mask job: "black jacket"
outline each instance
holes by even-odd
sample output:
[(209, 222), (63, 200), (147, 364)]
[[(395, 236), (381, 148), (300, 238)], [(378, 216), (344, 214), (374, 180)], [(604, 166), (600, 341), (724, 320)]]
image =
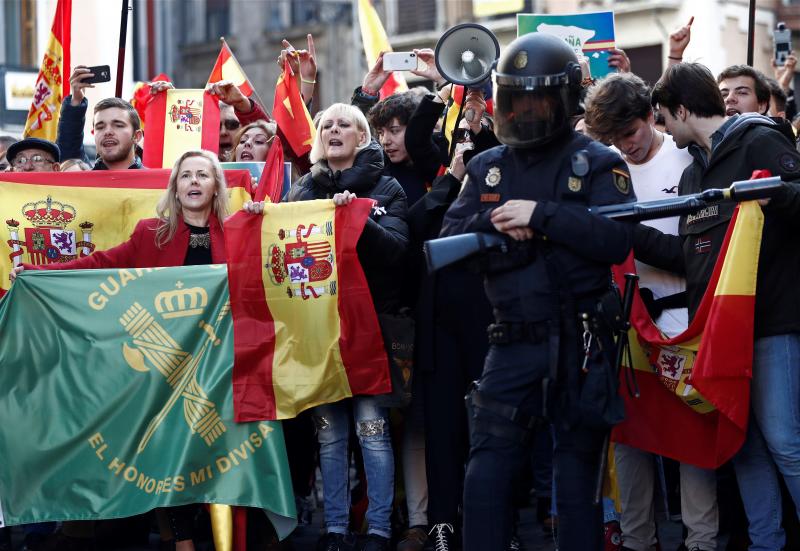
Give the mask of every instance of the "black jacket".
[[(774, 122), (760, 115), (750, 114), (734, 117), (728, 126), (723, 125), (724, 135), (717, 138), (711, 156), (707, 159), (704, 151), (694, 144), (689, 149), (695, 161), (683, 172), (679, 186), (679, 194), (692, 194), (711, 188), (725, 188), (735, 181), (749, 179), (754, 170), (765, 169), (788, 180), (800, 180), (800, 157), (793, 143), (775, 127)], [(758, 269), (755, 312), (755, 338), (800, 331), (800, 287), (796, 284), (800, 270), (800, 252), (795, 241), (800, 229), (800, 188), (795, 184), (788, 184), (783, 195), (773, 199), (763, 210), (765, 215)], [(678, 236), (667, 236), (651, 228), (637, 226), (634, 239), (635, 254), (638, 259), (661, 268), (685, 274), (687, 282), (687, 295), (690, 317), (694, 316), (708, 284), (735, 207), (734, 203), (721, 203), (681, 217)]]
[[(562, 290), (575, 298), (599, 296), (609, 288), (610, 265), (623, 262), (632, 245), (632, 226), (589, 213), (587, 206), (622, 203), (635, 201), (627, 167), (617, 153), (583, 135), (571, 132), (540, 150), (516, 150), (503, 145), (477, 155), (467, 166), (467, 180), (460, 194), (445, 215), (442, 236), (473, 232), (497, 232), (489, 218), (493, 210), (511, 199), (532, 200), (538, 202), (529, 224), (538, 238), (509, 245), (509, 251), (488, 256), (486, 290), (498, 321), (511, 322), (523, 321), (530, 322), (552, 319)], [(575, 175), (571, 160), (575, 152), (585, 156), (590, 168), (583, 176)]]
[(357, 246), (359, 260), (366, 276), (377, 313), (394, 312), (400, 305), (402, 274), (400, 268), (407, 251), (409, 241), (406, 196), (398, 182), (393, 178), (383, 174), (383, 153), (377, 142), (373, 141), (357, 154), (352, 168), (334, 173), (323, 159), (313, 165), (310, 172), (299, 179), (292, 187), (287, 196), (287, 201), (299, 201), (332, 198), (334, 194), (347, 190), (362, 198), (370, 198), (376, 201)]

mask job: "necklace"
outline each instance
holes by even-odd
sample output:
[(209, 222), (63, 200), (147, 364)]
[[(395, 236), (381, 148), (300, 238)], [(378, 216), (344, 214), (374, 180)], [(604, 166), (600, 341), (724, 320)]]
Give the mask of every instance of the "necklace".
[(191, 248), (195, 248), (202, 247), (200, 248), (210, 249), (210, 235), (209, 231), (204, 233), (194, 233), (190, 234), (190, 238), (189, 243)]

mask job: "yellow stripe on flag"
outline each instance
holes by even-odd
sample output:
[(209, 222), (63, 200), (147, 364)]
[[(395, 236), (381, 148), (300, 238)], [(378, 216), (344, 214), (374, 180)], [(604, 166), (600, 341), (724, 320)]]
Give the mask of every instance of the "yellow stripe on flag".
[(764, 216), (759, 204), (754, 201), (750, 201), (740, 204), (737, 220), (724, 261), (718, 284), (715, 290), (715, 296), (724, 295), (756, 295), (757, 273)]
[[(76, 245), (81, 242), (91, 242), (97, 250), (104, 250), (128, 240), (138, 220), (155, 216), (155, 207), (164, 190), (156, 189), (123, 189), (117, 188), (67, 187), (0, 182), (0, 214), (2, 237), (0, 241), (0, 287), (7, 289), (9, 285), (8, 275), (12, 267), (10, 256), (15, 249), (22, 251), (21, 262), (42, 264), (57, 254), (66, 261), (81, 254), (83, 248)], [(7, 245), (9, 240), (19, 242), (12, 246)], [(19, 226), (7, 223), (15, 221)], [(102, 200), (97, 199), (102, 192)], [(48, 197), (50, 210), (48, 215)]]
[[(337, 289), (334, 282), (338, 281), (334, 234), (334, 219), (335, 207), (331, 201), (319, 200), (266, 206), (262, 225), (261, 248), (263, 263), (270, 267), (272, 258), (277, 255), (284, 259), (285, 272), (276, 275), (269, 268), (261, 272), (268, 306), (274, 320), (293, 320), (290, 326), (280, 321), (275, 321), (275, 352), (272, 379), (274, 385), (277, 419), (296, 417), (295, 404), (303, 404), (307, 407), (334, 402), (352, 396), (339, 348), (340, 324)], [(332, 270), (325, 274), (314, 270), (328, 268)], [(314, 268), (306, 269), (313, 259)]]
[[(163, 167), (171, 168), (174, 161), (187, 150), (202, 149), (202, 135), (200, 123), (203, 117), (203, 107), (204, 93), (203, 89), (169, 89), (167, 93), (167, 109), (165, 113), (163, 157)], [(195, 114), (197, 123), (189, 122), (184, 122), (188, 116), (194, 121)]]

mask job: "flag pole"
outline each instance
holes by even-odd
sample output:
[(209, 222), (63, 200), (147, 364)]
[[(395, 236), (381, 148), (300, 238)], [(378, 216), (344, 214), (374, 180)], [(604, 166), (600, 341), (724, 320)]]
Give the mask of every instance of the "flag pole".
[(756, 0), (749, 0), (748, 34), (747, 53), (747, 65), (753, 66), (754, 59), (754, 42), (755, 22)]
[[(129, 0), (122, 0), (122, 5), (120, 23), (120, 35), (118, 55), (116, 82), (115, 97), (122, 98), (122, 90), (124, 70), (124, 65), (126, 50), (127, 24), (128, 20)], [(153, 47), (153, 45), (148, 45), (148, 47)]]

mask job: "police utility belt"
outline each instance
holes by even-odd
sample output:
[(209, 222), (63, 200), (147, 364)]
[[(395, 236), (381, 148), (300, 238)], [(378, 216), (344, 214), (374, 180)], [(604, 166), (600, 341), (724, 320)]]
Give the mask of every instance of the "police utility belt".
[(490, 324), (487, 329), (489, 343), (496, 345), (504, 345), (522, 342), (533, 343), (539, 343), (548, 340), (550, 333), (550, 321), (542, 321), (540, 322), (503, 322)]

